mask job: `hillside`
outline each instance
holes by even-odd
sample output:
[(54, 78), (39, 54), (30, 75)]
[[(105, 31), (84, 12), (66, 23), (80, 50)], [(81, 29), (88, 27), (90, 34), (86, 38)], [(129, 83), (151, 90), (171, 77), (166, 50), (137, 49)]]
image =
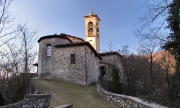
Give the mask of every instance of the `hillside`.
[(119, 107), (117, 104), (108, 102), (108, 101), (101, 97), (98, 93), (96, 89), (96, 85), (86, 86), (84, 86), (76, 84), (66, 82), (43, 80), (35, 79), (37, 80), (33, 80), (33, 84), (38, 91), (41, 91), (41, 93), (51, 94), (52, 96), (52, 107), (55, 107), (64, 104), (73, 104), (73, 107), (76, 108), (117, 108)]
[(154, 57), (153, 61), (159, 64), (160, 64), (161, 68), (166, 71), (168, 70), (170, 75), (173, 75), (175, 72), (175, 66), (176, 62), (174, 58), (168, 51), (163, 50), (161, 51), (160, 51), (155, 54), (154, 53)]

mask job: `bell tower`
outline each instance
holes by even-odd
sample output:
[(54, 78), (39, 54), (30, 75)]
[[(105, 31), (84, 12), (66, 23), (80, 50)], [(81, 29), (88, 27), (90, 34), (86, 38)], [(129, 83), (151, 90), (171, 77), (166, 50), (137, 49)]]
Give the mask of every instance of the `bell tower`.
[(100, 35), (99, 30), (99, 22), (101, 21), (99, 17), (92, 12), (90, 12), (89, 16), (84, 16), (85, 22), (85, 31), (86, 41), (88, 41), (93, 47), (97, 52), (98, 53), (100, 53), (100, 40), (99, 33)]

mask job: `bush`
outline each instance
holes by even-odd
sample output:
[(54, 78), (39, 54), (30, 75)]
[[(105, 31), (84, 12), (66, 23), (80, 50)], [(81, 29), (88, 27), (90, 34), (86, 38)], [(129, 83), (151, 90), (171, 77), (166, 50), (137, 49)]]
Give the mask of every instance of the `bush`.
[(12, 77), (7, 80), (3, 86), (1, 90), (3, 95), (4, 95), (5, 100), (5, 104), (8, 104), (17, 102), (23, 99), (24, 98), (25, 90), (25, 81), (22, 77), (18, 76), (14, 77)]
[(112, 69), (112, 87), (111, 91), (114, 93), (122, 94), (123, 92), (123, 88), (121, 83), (120, 80), (119, 72), (120, 72), (118, 68), (114, 66)]
[(112, 81), (108, 80), (103, 80), (103, 78), (100, 78), (100, 82), (104, 89), (108, 90), (107, 91), (119, 94), (122, 94), (123, 93), (123, 89), (122, 85), (120, 81), (119, 70), (117, 67), (113, 66), (111, 70), (112, 75), (111, 73), (112, 77)]

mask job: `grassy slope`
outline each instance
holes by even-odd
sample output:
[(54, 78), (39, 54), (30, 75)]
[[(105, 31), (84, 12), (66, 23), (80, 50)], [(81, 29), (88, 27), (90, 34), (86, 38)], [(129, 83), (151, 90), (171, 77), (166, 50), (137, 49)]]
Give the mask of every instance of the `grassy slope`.
[(64, 104), (73, 104), (73, 107), (76, 108), (118, 108), (119, 106), (117, 104), (108, 102), (108, 101), (101, 97), (98, 93), (96, 89), (96, 85), (87, 86), (77, 85), (79, 84), (74, 84), (66, 82), (42, 80), (33, 80), (33, 84), (35, 85), (36, 89), (42, 92), (43, 93), (51, 94), (52, 96), (52, 105), (53, 107), (58, 106)]

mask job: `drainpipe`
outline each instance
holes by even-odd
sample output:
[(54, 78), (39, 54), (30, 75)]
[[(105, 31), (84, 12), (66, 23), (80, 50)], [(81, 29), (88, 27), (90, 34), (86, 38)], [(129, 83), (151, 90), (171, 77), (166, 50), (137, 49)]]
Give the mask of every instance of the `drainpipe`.
[(84, 42), (85, 46), (85, 73), (86, 83), (86, 87), (87, 85), (87, 68), (86, 55), (86, 44)]

